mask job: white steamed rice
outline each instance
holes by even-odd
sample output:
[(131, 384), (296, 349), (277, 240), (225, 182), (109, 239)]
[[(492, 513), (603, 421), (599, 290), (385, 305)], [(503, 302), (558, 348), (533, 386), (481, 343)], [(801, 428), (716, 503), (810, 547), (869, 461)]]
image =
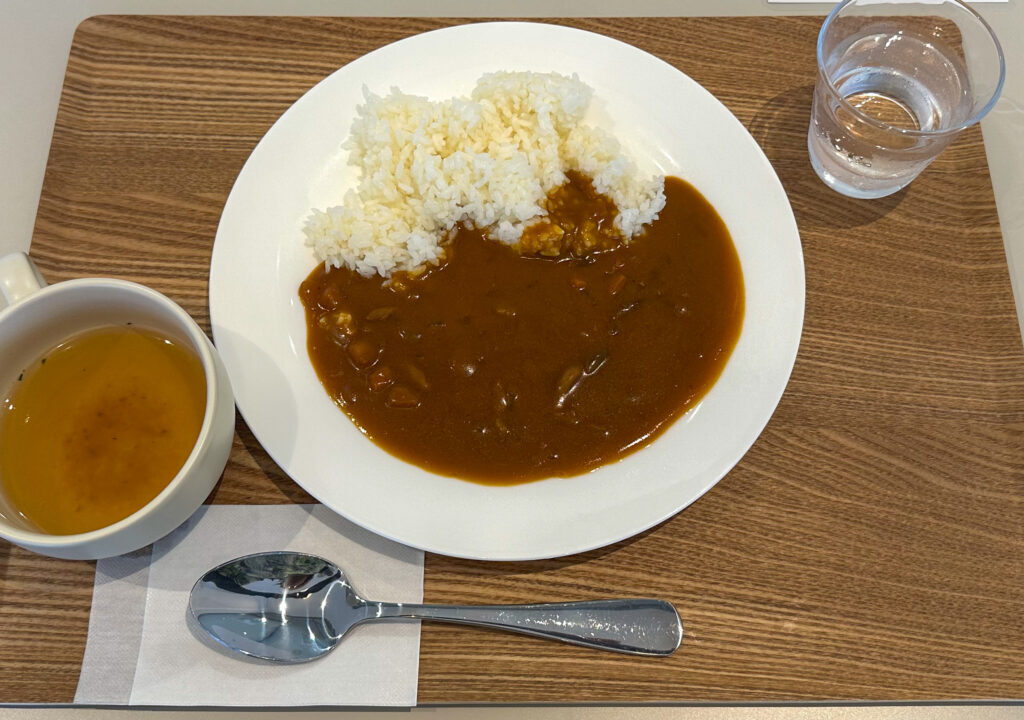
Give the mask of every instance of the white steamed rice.
[(581, 124), (593, 91), (575, 76), (521, 72), (498, 72), (482, 76), (470, 98), (453, 98), (438, 102), (392, 90), (390, 95), (380, 98), (364, 89), (366, 103), (360, 106), (344, 148), (350, 152), (349, 162), (362, 170), (359, 185), (345, 194), (342, 205), (312, 212), (304, 227), (307, 242), (320, 260), (334, 266), (347, 266), (368, 277), (376, 273), (387, 278), (395, 270), (413, 270), (442, 259), (441, 239), (460, 222), (486, 229), (490, 237), (511, 244), (519, 239), (524, 228), (544, 213), (545, 194), (565, 182), (568, 169), (590, 175), (597, 191), (610, 197), (620, 210), (614, 224), (629, 239), (654, 219), (664, 206), (663, 177), (640, 177), (633, 161), (622, 154), (619, 143), (608, 132)]

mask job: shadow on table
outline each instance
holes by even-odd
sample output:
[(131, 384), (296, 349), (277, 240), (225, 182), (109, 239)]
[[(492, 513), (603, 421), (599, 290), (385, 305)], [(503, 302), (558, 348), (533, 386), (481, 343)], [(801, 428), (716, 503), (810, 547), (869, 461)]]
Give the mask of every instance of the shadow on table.
[(673, 518), (669, 518), (661, 523), (638, 534), (608, 546), (568, 556), (540, 560), (520, 561), (482, 561), (443, 556), (431, 556), (431, 565), (443, 565), (445, 571), (464, 573), (480, 578), (539, 574), (559, 571), (577, 565), (583, 565), (603, 558), (617, 552), (624, 551), (634, 544), (661, 530)]
[(236, 432), (239, 439), (264, 476), (277, 488), (278, 492), (290, 502), (297, 504), (310, 504), (318, 502), (287, 475), (263, 447), (257, 439), (245, 421), (239, 415), (236, 425)]
[(867, 225), (886, 215), (900, 204), (906, 196), (907, 188), (887, 197), (873, 200), (862, 200), (845, 197), (832, 190), (819, 179), (810, 163), (807, 147), (807, 134), (813, 89), (811, 84), (790, 89), (772, 98), (760, 108), (748, 124), (748, 130), (761, 147), (776, 171), (791, 202), (799, 224), (811, 223), (824, 228), (851, 228)]

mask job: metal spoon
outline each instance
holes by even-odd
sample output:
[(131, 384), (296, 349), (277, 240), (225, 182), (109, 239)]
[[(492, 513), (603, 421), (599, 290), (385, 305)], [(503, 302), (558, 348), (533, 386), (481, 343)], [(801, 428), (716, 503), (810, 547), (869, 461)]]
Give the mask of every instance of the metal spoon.
[(543, 637), (594, 648), (634, 654), (665, 656), (674, 652), (681, 642), (683, 629), (679, 616), (671, 603), (650, 599), (629, 599), (531, 605), (455, 606), (371, 602), (360, 597), (337, 566), (317, 556), (293, 552), (274, 552), (244, 556), (214, 568), (197, 581), (191, 592), (189, 605), (192, 615), (214, 639), (231, 650), (264, 659), (289, 663), (313, 660), (331, 651), (351, 628), (365, 621), (407, 618), (477, 625)]

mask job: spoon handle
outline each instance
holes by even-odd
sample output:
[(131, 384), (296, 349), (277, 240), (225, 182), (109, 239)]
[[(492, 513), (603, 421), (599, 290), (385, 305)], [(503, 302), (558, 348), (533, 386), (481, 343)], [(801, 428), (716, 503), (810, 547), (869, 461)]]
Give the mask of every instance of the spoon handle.
[(672, 654), (679, 646), (683, 632), (681, 621), (674, 607), (668, 602), (651, 599), (620, 599), (550, 604), (475, 606), (420, 605), (388, 603), (370, 603), (372, 619), (406, 618), (474, 625), (548, 638), (593, 648), (633, 654), (665, 656)]

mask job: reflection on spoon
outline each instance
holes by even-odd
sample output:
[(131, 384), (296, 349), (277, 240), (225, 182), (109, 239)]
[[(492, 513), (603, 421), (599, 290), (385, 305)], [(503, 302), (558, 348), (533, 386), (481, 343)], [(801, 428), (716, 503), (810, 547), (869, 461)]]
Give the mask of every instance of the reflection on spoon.
[(650, 599), (628, 599), (546, 604), (491, 606), (456, 606), (371, 602), (360, 597), (337, 566), (317, 556), (293, 552), (274, 552), (244, 556), (214, 568), (197, 581), (191, 592), (189, 605), (192, 615), (212, 637), (227, 648), (262, 659), (289, 663), (313, 660), (330, 652), (351, 628), (365, 621), (405, 618), (477, 625), (559, 640), (588, 647), (633, 654), (667, 656), (679, 647), (683, 631), (679, 616), (671, 603)]

